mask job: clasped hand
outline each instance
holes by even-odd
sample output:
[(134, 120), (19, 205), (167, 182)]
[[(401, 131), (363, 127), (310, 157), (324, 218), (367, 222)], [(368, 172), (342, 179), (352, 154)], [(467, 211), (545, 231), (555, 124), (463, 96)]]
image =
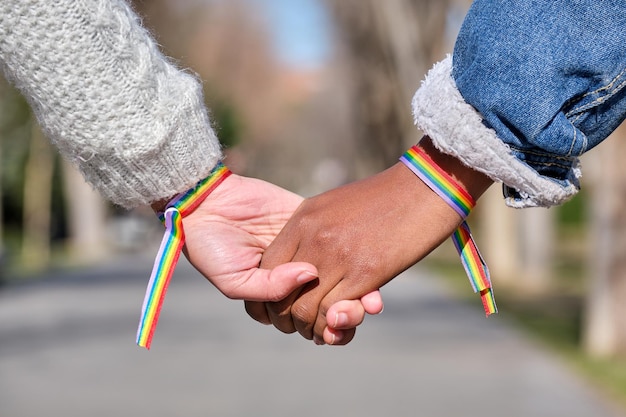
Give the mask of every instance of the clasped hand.
[(313, 339), (318, 343), (346, 344), (354, 337), (355, 328), (335, 330), (347, 319), (335, 309), (340, 300), (353, 300), (380, 288), (403, 271), (420, 260), (447, 238), (460, 223), (460, 217), (405, 166), (399, 163), (389, 169), (369, 178), (343, 186), (304, 201), (263, 255), (260, 268), (275, 268), (288, 262), (307, 262), (317, 267), (319, 279), (311, 281), (298, 288), (283, 300), (263, 303), (247, 301), (246, 308), (250, 316), (263, 323), (270, 323), (283, 332), (298, 332), (307, 339)]
[[(317, 268), (309, 263), (297, 261), (259, 265), (265, 251), (304, 199), (299, 196), (267, 182), (232, 174), (205, 199), (196, 210), (182, 220), (187, 240), (184, 252), (190, 263), (225, 295), (232, 299), (248, 300), (252, 302), (277, 302), (284, 299), (308, 282), (314, 281), (318, 278)], [(353, 334), (354, 328), (362, 322), (365, 313), (376, 314), (382, 310), (382, 301), (377, 290), (361, 298), (355, 297), (337, 303), (331, 311), (345, 319), (340, 323), (334, 323), (335, 328), (327, 330), (329, 335), (340, 333), (343, 329)], [(348, 343), (346, 338), (343, 343), (336, 338), (336, 344)], [(326, 343), (332, 343), (333, 339), (330, 335)]]
[[(403, 164), (399, 163), (369, 178), (340, 187), (306, 200), (281, 188), (260, 180), (231, 175), (191, 214), (184, 219), (187, 240), (185, 253), (192, 264), (229, 298), (245, 300), (245, 308), (250, 316), (261, 323), (272, 324), (281, 331), (288, 333), (298, 332), (304, 337), (322, 343), (341, 345), (350, 342), (366, 313), (376, 314), (382, 311), (382, 301), (378, 289), (429, 253), (451, 235), (461, 222), (460, 216)], [(439, 161), (462, 179), (468, 179), (469, 191), (477, 198), (492, 183), (488, 178), (471, 170), (446, 156)]]

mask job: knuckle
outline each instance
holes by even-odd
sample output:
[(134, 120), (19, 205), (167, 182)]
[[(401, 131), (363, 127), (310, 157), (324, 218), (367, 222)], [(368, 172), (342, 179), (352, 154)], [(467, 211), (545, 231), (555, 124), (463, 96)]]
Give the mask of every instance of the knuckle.
[(330, 229), (323, 229), (315, 232), (313, 244), (319, 248), (323, 248), (327, 251), (331, 251), (337, 255), (342, 260), (349, 252), (349, 246), (342, 244), (340, 237), (337, 236), (336, 230)]
[(296, 329), (292, 321), (291, 317), (287, 312), (272, 318), (272, 323), (276, 328), (282, 332), (287, 334), (294, 333)]
[(266, 311), (264, 307), (261, 303), (251, 302), (246, 301), (244, 305), (245, 306), (245, 310), (250, 317), (259, 322), (265, 324), (269, 324), (271, 323), (267, 315)]
[(292, 309), (292, 313), (293, 321), (300, 334), (307, 339), (311, 339), (313, 335), (313, 327), (315, 322), (316, 312), (313, 312), (308, 308), (304, 306), (299, 306)]
[(275, 328), (282, 332), (287, 334), (294, 333), (296, 329), (293, 323), (292, 318), (290, 305), (284, 302), (275, 303), (269, 302), (265, 304), (270, 319)]
[(301, 303), (296, 303), (292, 308), (291, 313), (294, 321), (297, 321), (303, 323), (311, 323), (315, 318), (317, 314), (317, 311), (313, 311), (308, 305)]
[(277, 317), (289, 317), (290, 304), (289, 300), (285, 299), (280, 301), (272, 302), (266, 302), (265, 304), (267, 311)]

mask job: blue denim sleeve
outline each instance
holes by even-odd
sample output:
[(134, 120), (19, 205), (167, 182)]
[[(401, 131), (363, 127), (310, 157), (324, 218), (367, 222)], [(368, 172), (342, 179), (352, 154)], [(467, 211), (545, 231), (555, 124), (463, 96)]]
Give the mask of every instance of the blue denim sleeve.
[[(467, 164), (504, 183), (507, 204), (516, 207), (555, 205), (565, 201), (578, 191), (580, 173), (578, 157), (604, 140), (626, 118), (626, 3), (622, 0), (555, 0), (551, 1), (493, 0), (476, 0), (472, 5), (459, 33), (451, 62), (436, 65), (422, 86), (414, 98), (414, 113), (417, 123), (433, 140), (443, 151), (456, 155)], [(445, 121), (423, 120), (424, 107), (434, 100), (442, 103)], [(455, 97), (449, 100), (436, 85), (446, 84)], [(449, 125), (450, 129), (431, 128), (433, 123)], [(453, 127), (454, 123), (466, 124), (462, 127)], [(445, 108), (445, 101), (453, 104)]]

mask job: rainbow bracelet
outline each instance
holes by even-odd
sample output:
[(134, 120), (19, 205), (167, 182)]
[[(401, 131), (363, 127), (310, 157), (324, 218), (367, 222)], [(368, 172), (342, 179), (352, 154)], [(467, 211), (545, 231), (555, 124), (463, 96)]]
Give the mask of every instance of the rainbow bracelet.
[(413, 146), (399, 159), (430, 188), (453, 208), (464, 220), (451, 237), (456, 248), (474, 291), (480, 293), (486, 316), (497, 313), (497, 308), (494, 297), (488, 269), (478, 249), (470, 232), (469, 226), (465, 219), (476, 204), (470, 194), (464, 189), (449, 175), (444, 171), (419, 147)]
[(231, 171), (220, 162), (210, 173), (208, 177), (198, 182), (195, 187), (184, 193), (179, 194), (168, 203), (163, 213), (158, 213), (159, 219), (165, 224), (165, 232), (158, 252), (156, 257), (144, 299), (137, 334), (137, 345), (149, 349), (151, 344), (153, 335), (156, 328), (160, 312), (168, 286), (185, 243), (185, 236), (182, 221), (183, 217), (189, 214), (225, 179), (230, 175)]

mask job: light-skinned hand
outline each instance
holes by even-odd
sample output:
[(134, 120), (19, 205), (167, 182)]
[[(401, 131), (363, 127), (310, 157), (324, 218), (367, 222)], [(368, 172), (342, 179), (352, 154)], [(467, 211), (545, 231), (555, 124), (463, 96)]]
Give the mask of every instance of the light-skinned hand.
[[(184, 252), (191, 264), (226, 296), (232, 299), (259, 301), (279, 301), (306, 283), (317, 280), (317, 269), (313, 265), (303, 262), (292, 262), (263, 268), (259, 267), (264, 252), (281, 230), (302, 201), (302, 197), (264, 181), (232, 174), (227, 178), (189, 215), (183, 219), (186, 241)], [(343, 300), (334, 309), (348, 320), (342, 327), (353, 328), (362, 322), (365, 312), (378, 313), (382, 308), (381, 294), (376, 291), (363, 298), (363, 304), (359, 299)]]

